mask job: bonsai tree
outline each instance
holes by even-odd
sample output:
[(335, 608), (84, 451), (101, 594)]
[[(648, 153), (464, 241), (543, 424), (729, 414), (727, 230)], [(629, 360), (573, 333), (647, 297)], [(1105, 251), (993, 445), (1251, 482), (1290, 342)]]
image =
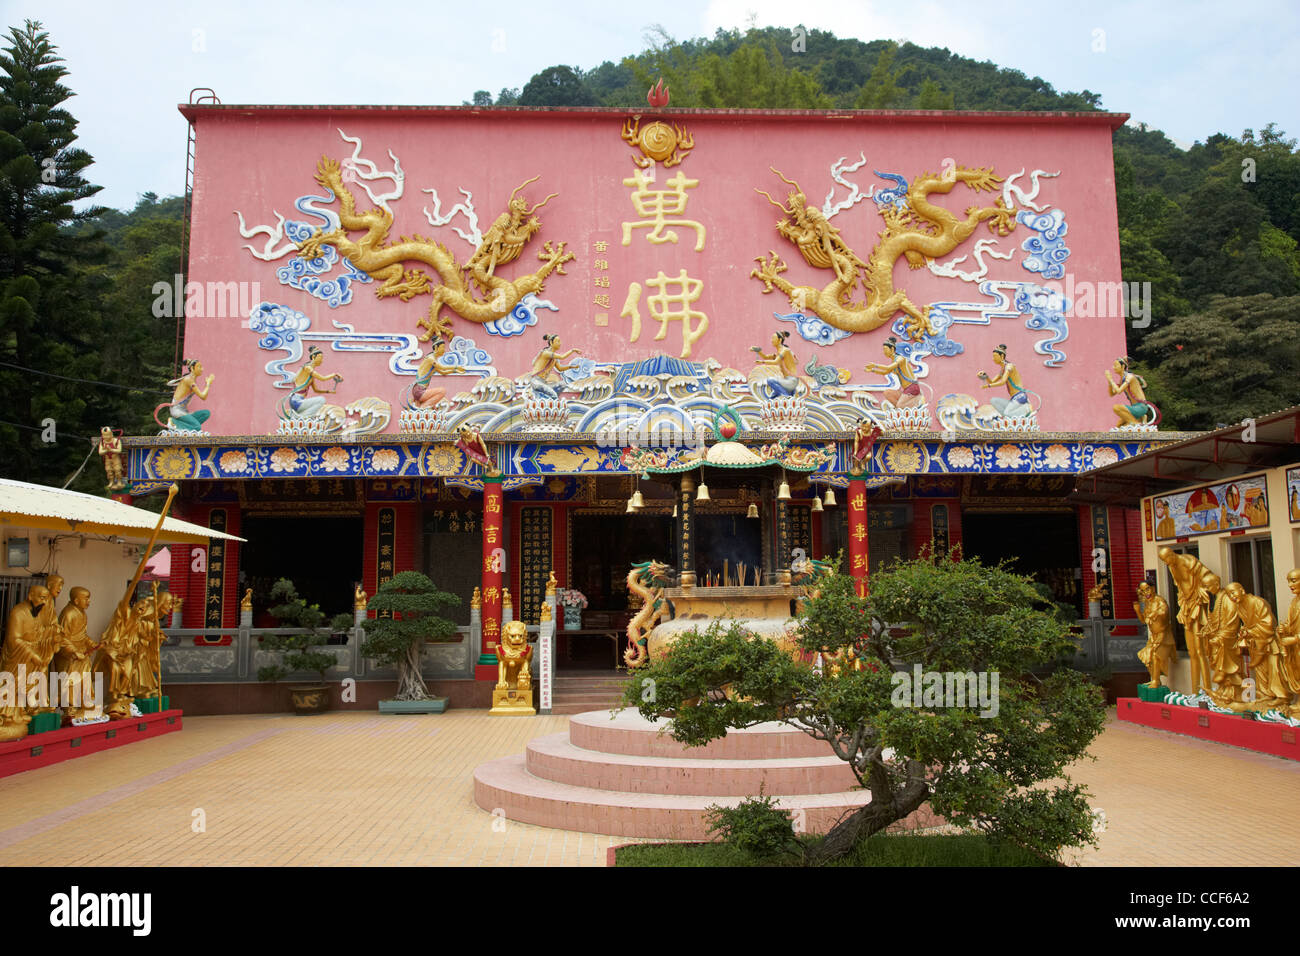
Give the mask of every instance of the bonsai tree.
[(338, 662), (334, 655), (313, 649), (326, 644), (331, 632), (350, 628), (353, 623), (353, 616), (343, 613), (336, 616), (324, 627), (326, 617), (317, 604), (308, 605), (298, 594), (291, 580), (281, 578), (272, 588), (270, 596), (283, 602), (268, 609), (277, 622), (287, 627), (307, 629), (306, 633), (289, 635), (265, 635), (262, 640), (264, 650), (283, 652), (282, 663), (259, 668), (258, 680), (275, 682), (295, 671), (317, 672), (321, 683), (325, 683), (325, 672)]
[(848, 853), (856, 844), (926, 804), (950, 822), (1013, 841), (1044, 856), (1056, 858), (1063, 847), (1095, 842), (1086, 790), (1065, 778), (1065, 767), (1082, 757), (1103, 726), (1105, 713), (1101, 692), (1076, 671), (1062, 668), (1040, 679), (1031, 670), (1054, 661), (1074, 646), (1065, 624), (1053, 614), (1036, 608), (1040, 598), (1027, 577), (950, 556), (897, 563), (871, 576), (869, 598), (857, 598), (851, 577), (835, 571), (821, 579), (798, 619), (802, 655), (793, 656), (745, 631), (740, 621), (681, 636), (664, 658), (647, 666), (627, 686), (625, 701), (647, 718), (672, 717), (671, 734), (679, 741), (699, 746), (733, 729), (780, 719), (829, 744), (871, 794), (869, 804), (846, 813), (809, 855), (816, 864)]
[(450, 642), (457, 637), (456, 623), (439, 615), (444, 609), (459, 606), (461, 601), (457, 595), (439, 590), (427, 576), (416, 571), (398, 572), (378, 590), (367, 606), (381, 614), (375, 619), (366, 623), (362, 651), (369, 658), (380, 664), (396, 666), (399, 687), (393, 700), (419, 701), (432, 699), (421, 673), (420, 658), (423, 644), (427, 642)]

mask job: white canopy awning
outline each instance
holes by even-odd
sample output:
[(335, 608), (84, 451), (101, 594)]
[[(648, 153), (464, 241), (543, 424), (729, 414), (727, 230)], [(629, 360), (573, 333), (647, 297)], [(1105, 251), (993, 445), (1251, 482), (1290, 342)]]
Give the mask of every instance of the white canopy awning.
[[(114, 535), (132, 539), (147, 540), (158, 521), (158, 513), (131, 506), (112, 499), (0, 478), (0, 528), (7, 526), (30, 527), (92, 535)], [(168, 517), (157, 537), (159, 541), (202, 543), (210, 539), (241, 541), (245, 539), (192, 523)]]

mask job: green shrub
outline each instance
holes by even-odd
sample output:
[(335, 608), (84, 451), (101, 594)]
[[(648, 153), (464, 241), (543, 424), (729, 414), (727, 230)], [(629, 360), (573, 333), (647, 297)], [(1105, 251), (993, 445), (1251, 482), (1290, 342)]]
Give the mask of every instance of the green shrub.
[(258, 668), (258, 680), (275, 682), (296, 671), (317, 672), (321, 683), (326, 682), (325, 672), (337, 664), (337, 658), (332, 654), (313, 649), (325, 645), (332, 630), (346, 630), (353, 625), (352, 615), (340, 614), (331, 619), (328, 627), (324, 626), (326, 617), (317, 604), (309, 605), (298, 594), (291, 580), (281, 578), (272, 588), (270, 596), (283, 600), (281, 604), (269, 608), (269, 613), (282, 625), (293, 628), (308, 628), (308, 633), (288, 635), (265, 635), (262, 640), (262, 650), (283, 652), (282, 663)]
[(790, 811), (778, 807), (775, 797), (763, 795), (761, 790), (758, 796), (745, 799), (735, 807), (709, 806), (706, 810), (706, 820), (712, 833), (716, 833), (728, 844), (738, 850), (760, 857), (771, 857), (790, 852), (800, 852), (802, 844), (793, 831), (793, 819)]

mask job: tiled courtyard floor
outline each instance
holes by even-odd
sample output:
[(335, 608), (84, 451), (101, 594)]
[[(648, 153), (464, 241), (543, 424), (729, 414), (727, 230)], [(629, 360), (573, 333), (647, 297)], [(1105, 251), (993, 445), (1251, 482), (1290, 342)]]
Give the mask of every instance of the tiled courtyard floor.
[[(187, 718), (182, 732), (0, 780), (0, 865), (605, 865), (606, 848), (627, 838), (561, 831), (496, 820), (472, 802), (472, 771), (484, 760), (521, 752), (529, 738), (566, 730), (568, 717), (499, 718), (482, 711), (450, 711), (443, 715), (410, 717), (355, 713)], [(1091, 750), (1100, 759), (1077, 766), (1074, 778), (1088, 785), (1108, 820), (1100, 848), (1072, 855), (1082, 865), (1300, 864), (1300, 828), (1288, 825), (1300, 800), (1300, 764), (1112, 721)], [(204, 832), (194, 830), (201, 809)]]

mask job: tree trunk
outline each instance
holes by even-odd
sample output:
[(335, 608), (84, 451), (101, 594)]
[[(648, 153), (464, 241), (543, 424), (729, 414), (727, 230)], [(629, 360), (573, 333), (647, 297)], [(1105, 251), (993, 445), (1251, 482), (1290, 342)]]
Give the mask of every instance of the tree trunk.
[(398, 662), (398, 691), (395, 699), (412, 701), (429, 699), (429, 693), (421, 672), (421, 661), (422, 641), (413, 641), (408, 647), (404, 658)]
[(870, 803), (841, 818), (809, 856), (810, 865), (820, 865), (848, 854), (858, 842), (869, 837), (918, 809), (929, 796), (928, 787), (922, 782), (913, 781), (897, 793), (872, 787), (872, 799)]

